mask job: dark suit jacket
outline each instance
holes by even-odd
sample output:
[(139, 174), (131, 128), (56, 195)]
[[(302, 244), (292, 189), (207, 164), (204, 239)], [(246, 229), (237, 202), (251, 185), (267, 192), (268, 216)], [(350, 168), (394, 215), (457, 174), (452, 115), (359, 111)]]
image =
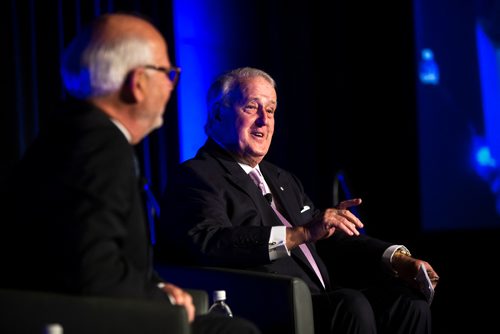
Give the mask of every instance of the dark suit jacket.
[[(313, 293), (323, 291), (321, 284), (300, 249), (292, 249), (292, 257), (284, 257), (271, 262), (269, 258), (268, 243), (272, 226), (278, 226), (282, 224), (257, 186), (232, 157), (210, 138), (194, 158), (182, 163), (168, 185), (162, 202), (161, 219), (158, 235), (158, 261), (244, 268), (290, 275), (302, 278), (308, 285)], [(292, 174), (266, 161), (261, 161), (260, 168), (282, 213), (292, 225), (303, 225), (320, 213), (306, 194), (299, 180)], [(380, 264), (382, 253), (390, 244), (364, 236), (350, 237), (340, 232), (336, 232), (329, 242), (335, 243), (337, 251), (341, 252), (347, 249), (356, 250), (359, 261), (375, 261)], [(318, 255), (314, 244), (308, 244), (328, 286), (330, 284), (328, 270)]]
[(134, 162), (134, 149), (121, 132), (102, 111), (87, 105), (72, 105), (70, 110), (56, 114), (26, 153), (10, 180), (6, 192), (9, 199), (3, 214), (12, 218), (2, 220), (2, 241), (0, 259), (3, 274), (0, 279), (3, 286), (78, 294), (156, 298), (165, 299), (165, 294), (156, 287), (157, 278), (152, 269), (151, 249), (137, 172)]

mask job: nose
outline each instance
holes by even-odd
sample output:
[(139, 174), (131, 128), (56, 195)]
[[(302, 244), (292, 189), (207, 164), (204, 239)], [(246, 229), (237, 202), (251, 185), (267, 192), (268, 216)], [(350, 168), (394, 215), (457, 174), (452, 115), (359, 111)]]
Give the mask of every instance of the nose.
[(265, 112), (264, 108), (259, 108), (257, 114), (258, 116), (256, 120), (257, 125), (262, 126), (266, 125), (268, 121), (268, 117), (266, 111)]

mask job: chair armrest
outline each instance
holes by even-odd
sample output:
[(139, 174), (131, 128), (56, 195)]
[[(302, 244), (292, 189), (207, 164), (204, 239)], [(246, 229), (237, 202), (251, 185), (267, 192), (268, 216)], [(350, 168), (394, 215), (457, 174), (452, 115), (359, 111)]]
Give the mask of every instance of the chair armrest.
[(196, 309), (196, 315), (200, 315), (205, 314), (208, 312), (209, 300), (207, 292), (204, 290), (189, 289), (185, 289), (181, 282), (179, 285), (179, 287), (191, 294), (191, 295), (193, 299), (193, 303)]
[(42, 333), (45, 326), (51, 323), (57, 323), (61, 325), (65, 333), (78, 334), (109, 334), (113, 333), (148, 334), (170, 333), (187, 334), (191, 332), (186, 313), (184, 308), (157, 301), (152, 301), (140, 299), (75, 296), (54, 293), (18, 290), (0, 289), (0, 308), (2, 312), (0, 319), (0, 333), (18, 334), (35, 333)]
[(227, 302), (236, 316), (245, 318), (253, 322), (265, 333), (314, 334), (314, 328), (312, 301), (310, 291), (303, 280), (290, 276), (236, 269), (207, 267), (195, 267), (168, 265), (158, 265), (156, 269), (160, 275), (168, 281), (185, 288), (202, 289), (211, 293), (215, 290), (226, 290), (227, 296)]

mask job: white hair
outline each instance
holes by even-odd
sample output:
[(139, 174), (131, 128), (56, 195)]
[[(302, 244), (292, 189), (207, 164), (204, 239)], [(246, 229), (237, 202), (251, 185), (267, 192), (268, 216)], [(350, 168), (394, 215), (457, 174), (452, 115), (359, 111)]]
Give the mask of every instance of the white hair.
[(211, 127), (215, 120), (215, 116), (214, 109), (218, 103), (226, 106), (232, 102), (231, 97), (233, 92), (238, 88), (240, 83), (248, 78), (261, 77), (268, 81), (276, 89), (276, 82), (269, 74), (260, 69), (249, 67), (241, 67), (224, 73), (218, 76), (211, 85), (208, 91), (206, 99), (207, 109), (208, 110), (207, 119), (205, 126), (205, 133), (210, 136), (211, 134)]
[(152, 46), (149, 41), (135, 37), (126, 37), (103, 41), (92, 37), (92, 31), (88, 29), (77, 36), (63, 53), (61, 64), (61, 73), (64, 85), (70, 95), (80, 99), (106, 95), (119, 90), (131, 70), (139, 66), (150, 64), (153, 60)]

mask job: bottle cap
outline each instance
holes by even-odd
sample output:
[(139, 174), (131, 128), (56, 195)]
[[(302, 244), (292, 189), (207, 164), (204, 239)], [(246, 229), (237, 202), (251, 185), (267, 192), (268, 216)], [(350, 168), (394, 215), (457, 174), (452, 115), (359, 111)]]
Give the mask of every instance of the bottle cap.
[(215, 290), (213, 293), (213, 297), (214, 301), (225, 300), (226, 298), (226, 291), (224, 290)]
[(50, 323), (45, 326), (45, 334), (63, 334), (63, 328), (60, 324), (56, 323)]

